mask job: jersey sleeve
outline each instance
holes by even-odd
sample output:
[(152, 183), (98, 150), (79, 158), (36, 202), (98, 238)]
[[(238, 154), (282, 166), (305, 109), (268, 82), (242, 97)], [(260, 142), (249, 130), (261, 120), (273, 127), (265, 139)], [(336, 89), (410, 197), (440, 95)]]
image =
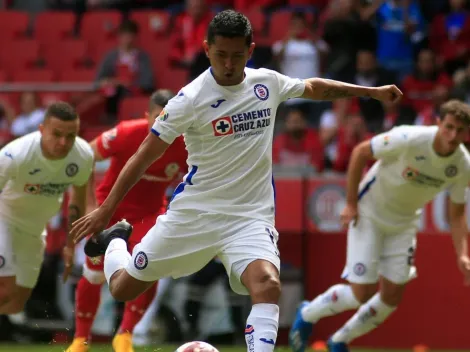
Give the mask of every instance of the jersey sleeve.
[(119, 153), (122, 149), (125, 144), (123, 141), (125, 138), (125, 130), (123, 127), (122, 122), (115, 127), (104, 132), (97, 138), (97, 148), (101, 156), (106, 159), (110, 157)]
[(15, 160), (16, 156), (14, 152), (10, 150), (8, 145), (0, 150), (0, 192), (9, 180), (15, 179), (17, 171), (17, 166)]
[(174, 140), (188, 130), (192, 124), (195, 118), (194, 110), (190, 100), (182, 90), (177, 96), (171, 99), (156, 119), (152, 127), (151, 131), (165, 142), (169, 144), (173, 143)]
[(409, 138), (409, 134), (406, 128), (402, 127), (396, 127), (391, 130), (387, 132), (379, 134), (373, 137), (370, 142), (373, 155), (375, 159), (389, 158), (393, 158), (397, 157), (400, 153), (405, 151), (408, 145)]
[(463, 204), (467, 202), (468, 195), (469, 189), (468, 190), (469, 183), (469, 179), (466, 177), (461, 177), (458, 181), (453, 184), (449, 189), (450, 198), (453, 203), (459, 204)]
[(276, 72), (277, 79), (279, 84), (279, 92), (281, 101), (285, 101), (292, 98), (296, 98), (301, 97), (305, 90), (305, 83), (303, 80), (296, 78), (292, 78), (282, 74)]
[(83, 161), (82, 166), (77, 178), (74, 180), (73, 184), (76, 186), (80, 187), (85, 185), (88, 181), (93, 171), (94, 161), (94, 153), (92, 149), (88, 143), (85, 143), (84, 146), (83, 157)]

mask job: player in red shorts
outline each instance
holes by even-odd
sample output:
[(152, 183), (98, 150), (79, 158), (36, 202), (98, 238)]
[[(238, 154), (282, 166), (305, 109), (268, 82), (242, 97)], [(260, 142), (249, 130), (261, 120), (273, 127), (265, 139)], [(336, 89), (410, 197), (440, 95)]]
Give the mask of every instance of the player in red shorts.
[[(133, 232), (128, 245), (128, 249), (132, 254), (132, 249), (155, 223), (156, 213), (155, 209), (160, 209), (160, 213), (166, 211), (166, 190), (179, 174), (186, 171), (186, 151), (184, 141), (181, 137), (176, 143), (172, 144), (161, 158), (150, 166), (142, 178), (126, 196), (110, 223), (114, 223), (123, 219), (133, 224)], [(169, 90), (159, 90), (150, 97), (149, 110), (145, 118), (121, 122), (114, 128), (104, 133), (91, 142), (95, 155), (95, 160), (99, 161), (110, 158), (111, 162), (110, 166), (96, 191), (96, 199), (99, 205), (105, 200), (120, 172), (130, 157), (135, 153), (142, 142), (148, 134), (149, 129), (168, 101), (173, 95)], [(76, 330), (73, 342), (66, 352), (86, 352), (89, 348), (88, 341), (91, 329), (100, 301), (101, 286), (105, 281), (102, 257), (91, 258), (87, 257), (82, 277), (77, 285), (75, 315)], [(132, 352), (132, 331), (141, 318), (154, 297), (156, 287), (152, 287), (133, 301), (126, 302), (123, 319), (120, 328), (113, 340), (113, 348), (115, 352)]]

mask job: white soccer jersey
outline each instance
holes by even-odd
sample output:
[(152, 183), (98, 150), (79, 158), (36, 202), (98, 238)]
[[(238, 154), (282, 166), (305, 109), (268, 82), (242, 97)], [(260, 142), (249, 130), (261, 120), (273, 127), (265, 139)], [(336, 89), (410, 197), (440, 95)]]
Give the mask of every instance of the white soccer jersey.
[(466, 191), (470, 178), (470, 155), (462, 144), (453, 154), (447, 157), (442, 157), (436, 154), (432, 146), (437, 130), (437, 126), (399, 126), (387, 132), (376, 136), (371, 139), (371, 145), (373, 154), (378, 160), (369, 171), (360, 184), (359, 195), (359, 208), (361, 213), (372, 217), (388, 226), (406, 226), (417, 219), (423, 207), (441, 191), (448, 189), (453, 203), (466, 203)]
[(244, 81), (238, 85), (226, 87), (218, 85), (209, 69), (181, 90), (168, 104), (153, 126), (152, 131), (164, 141), (171, 144), (177, 136), (183, 134), (188, 152), (188, 173), (175, 191), (170, 207), (175, 210), (194, 209), (210, 212), (250, 217), (274, 221), (274, 188), (272, 176), (272, 145), (274, 121), (278, 105), (287, 99), (301, 96), (305, 88), (304, 81), (297, 79), (293, 79), (267, 69), (246, 69)]
[(33, 132), (11, 142), (0, 151), (0, 218), (12, 223), (31, 234), (40, 234), (49, 220), (59, 211), (64, 193), (70, 185), (80, 186), (86, 184), (91, 174), (93, 167), (93, 151), (86, 141), (77, 136), (73, 148), (63, 160), (48, 160), (43, 156), (40, 144), (41, 136), (40, 132)]

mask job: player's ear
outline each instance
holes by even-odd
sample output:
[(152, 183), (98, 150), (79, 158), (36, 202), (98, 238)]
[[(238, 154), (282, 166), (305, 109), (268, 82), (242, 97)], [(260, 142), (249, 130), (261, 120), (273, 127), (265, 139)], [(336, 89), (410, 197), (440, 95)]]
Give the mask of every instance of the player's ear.
[(255, 47), (256, 46), (254, 42), (253, 41), (250, 45), (249, 50), (248, 48), (249, 57), (251, 58), (252, 55), (254, 51)]
[(207, 40), (205, 40), (204, 39), (203, 44), (204, 51), (207, 57), (209, 58), (209, 45)]

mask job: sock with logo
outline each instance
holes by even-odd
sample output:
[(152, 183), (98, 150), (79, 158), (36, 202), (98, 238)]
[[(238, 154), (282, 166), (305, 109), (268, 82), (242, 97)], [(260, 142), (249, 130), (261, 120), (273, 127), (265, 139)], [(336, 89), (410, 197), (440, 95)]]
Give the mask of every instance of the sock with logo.
[(353, 317), (339, 330), (331, 337), (334, 342), (341, 342), (348, 343), (354, 339), (367, 333), (379, 326), (383, 322), (388, 318), (396, 308), (386, 304), (381, 300), (380, 293), (376, 293), (369, 301), (362, 305)]
[(335, 315), (345, 311), (359, 308), (360, 302), (356, 299), (350, 286), (345, 284), (338, 284), (331, 287), (325, 292), (317, 297), (306, 306), (302, 308), (301, 314), (304, 321), (314, 323), (318, 322), (322, 318)]
[(90, 335), (91, 329), (100, 303), (101, 289), (101, 284), (91, 284), (86, 278), (82, 276), (79, 281), (76, 289), (75, 306), (75, 338), (83, 338), (88, 339)]
[(275, 344), (277, 337), (279, 317), (279, 306), (274, 304), (260, 303), (262, 304), (254, 304), (247, 320), (247, 325), (245, 329), (245, 336), (248, 352), (270, 352), (274, 351)]
[(112, 276), (115, 272), (121, 269), (126, 268), (128, 264), (132, 258), (127, 249), (127, 244), (124, 240), (119, 238), (115, 238), (109, 244), (105, 254), (104, 263), (104, 271), (106, 279), (109, 285)]
[(139, 322), (142, 318), (152, 301), (155, 296), (156, 292), (156, 283), (153, 286), (140, 295), (135, 299), (131, 301), (125, 303), (123, 318), (119, 330), (120, 333), (128, 332), (132, 334), (135, 327)]

